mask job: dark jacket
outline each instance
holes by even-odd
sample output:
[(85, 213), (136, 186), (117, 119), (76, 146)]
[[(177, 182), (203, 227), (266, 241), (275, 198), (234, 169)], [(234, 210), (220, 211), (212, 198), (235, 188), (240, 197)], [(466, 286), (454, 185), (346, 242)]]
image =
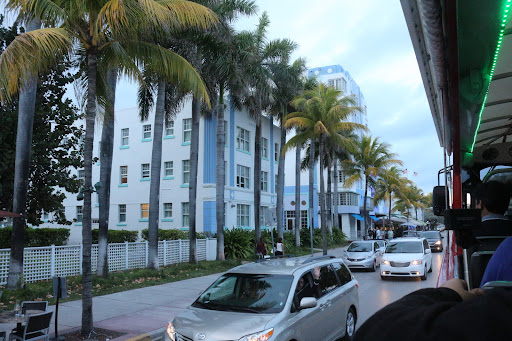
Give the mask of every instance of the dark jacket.
[(462, 302), (461, 297), (453, 290), (446, 288), (438, 288), (436, 289), (423, 289), (416, 291), (385, 307), (373, 315), (359, 328), (355, 336), (355, 340), (377, 340), (381, 341), (394, 340), (404, 340), (427, 341), (438, 340), (442, 341), (465, 340), (512, 340), (512, 291), (500, 288), (486, 290), (485, 294), (468, 301)]

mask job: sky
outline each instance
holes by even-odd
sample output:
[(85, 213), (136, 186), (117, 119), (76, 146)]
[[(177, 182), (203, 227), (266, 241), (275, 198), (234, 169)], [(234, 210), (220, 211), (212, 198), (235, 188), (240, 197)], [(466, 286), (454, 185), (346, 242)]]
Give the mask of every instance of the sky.
[[(258, 8), (258, 16), (242, 17), (235, 23), (236, 30), (252, 30), (257, 26), (259, 16), (266, 10), (270, 21), (267, 34), (269, 39), (289, 38), (299, 45), (292, 59), (302, 57), (306, 59), (308, 68), (339, 64), (348, 71), (361, 88), (367, 102), (367, 119), (371, 135), (390, 145), (390, 150), (398, 155), (398, 159), (404, 162), (403, 168), (407, 170), (407, 177), (426, 193), (430, 193), (437, 182), (437, 173), (443, 166), (443, 153), (436, 133), (416, 59), (404, 17), (399, 1), (365, 0), (323, 0), (316, 3), (304, 0), (255, 0)], [(136, 85), (121, 82), (118, 86), (116, 104), (116, 110), (136, 106)]]

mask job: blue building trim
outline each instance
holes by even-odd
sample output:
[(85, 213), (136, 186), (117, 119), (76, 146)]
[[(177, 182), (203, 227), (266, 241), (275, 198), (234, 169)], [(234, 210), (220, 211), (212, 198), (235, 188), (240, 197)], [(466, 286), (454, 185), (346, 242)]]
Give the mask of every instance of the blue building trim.
[(123, 145), (125, 146), (120, 146), (119, 148), (120, 150), (124, 149), (128, 149), (131, 148), (127, 145)]
[(229, 171), (230, 174), (229, 179), (229, 185), (234, 188), (235, 170), (235, 141), (235, 113), (233, 101), (234, 100), (230, 99), (230, 110), (229, 133), (229, 141), (230, 139), (229, 148), (229, 156), (230, 154)]
[(203, 172), (203, 183), (215, 183), (216, 161), (216, 138), (217, 120), (212, 116), (211, 116), (204, 119), (204, 137)]
[[(274, 146), (275, 148), (274, 142), (273, 125), (273, 121), (272, 117), (269, 118), (270, 128), (270, 155), (273, 159), (274, 153)], [(271, 185), (270, 191), (271, 189), (271, 193), (275, 193), (275, 179), (274, 166), (274, 162), (270, 162), (270, 171), (271, 177), (270, 181)]]
[(216, 233), (216, 202), (214, 201), (204, 201), (203, 204), (203, 231), (206, 232)]

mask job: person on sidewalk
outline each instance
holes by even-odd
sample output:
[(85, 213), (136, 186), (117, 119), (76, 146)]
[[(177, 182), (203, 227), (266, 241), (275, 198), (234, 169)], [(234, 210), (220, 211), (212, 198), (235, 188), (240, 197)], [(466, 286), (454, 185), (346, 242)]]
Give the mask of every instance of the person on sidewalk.
[(263, 237), (261, 237), (259, 242), (256, 245), (256, 253), (259, 258), (264, 258), (265, 255), (267, 255), (266, 245), (265, 238)]
[(283, 256), (284, 254), (284, 246), (283, 239), (281, 238), (279, 238), (277, 243), (276, 245), (276, 249), (275, 256)]
[(452, 279), (442, 284), (440, 288), (429, 288), (417, 290), (390, 304), (380, 310), (363, 323), (355, 335), (355, 340), (380, 340), (384, 341), (412, 339), (416, 341), (431, 340), (445, 341), (462, 340), (468, 341), (477, 340), (508, 340), (512, 334), (512, 290), (501, 288), (496, 288), (485, 291), (479, 288), (468, 291), (465, 282), (459, 279)]

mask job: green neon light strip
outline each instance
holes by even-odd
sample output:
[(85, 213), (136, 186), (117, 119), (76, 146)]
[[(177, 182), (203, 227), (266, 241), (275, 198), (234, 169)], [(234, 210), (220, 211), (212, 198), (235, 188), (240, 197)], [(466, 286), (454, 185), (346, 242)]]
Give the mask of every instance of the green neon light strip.
[(506, 3), (504, 12), (501, 23), (500, 32), (498, 39), (496, 48), (489, 75), (489, 83), (487, 87), (482, 106), (479, 113), (479, 117), (476, 131), (475, 132), (473, 142), (470, 151), (472, 153), (476, 142), (477, 134), (480, 128), (482, 115), (487, 99), (490, 86), (494, 73), (498, 56), (500, 51), (503, 39), (506, 24), (508, 20), (512, 0), (507, 0)]

